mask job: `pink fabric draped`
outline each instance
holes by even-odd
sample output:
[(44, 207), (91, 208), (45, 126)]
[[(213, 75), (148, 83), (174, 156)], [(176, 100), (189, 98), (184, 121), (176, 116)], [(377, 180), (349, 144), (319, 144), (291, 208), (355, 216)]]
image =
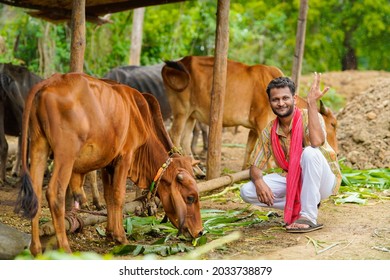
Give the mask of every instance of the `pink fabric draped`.
[(300, 195), (302, 186), (300, 161), (303, 149), (302, 147), (303, 139), (303, 130), (302, 115), (299, 109), (295, 108), (292, 122), (291, 139), (289, 154), (290, 159), (287, 162), (276, 131), (279, 122), (278, 117), (274, 123), (271, 132), (271, 140), (274, 157), (278, 165), (287, 172), (286, 204), (284, 210), (284, 221), (288, 224), (290, 224), (299, 218), (299, 213), (301, 208)]

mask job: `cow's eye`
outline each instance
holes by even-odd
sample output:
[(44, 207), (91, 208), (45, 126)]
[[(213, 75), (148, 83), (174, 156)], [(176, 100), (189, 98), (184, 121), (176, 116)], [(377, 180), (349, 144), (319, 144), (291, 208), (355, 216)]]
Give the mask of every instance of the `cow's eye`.
[(187, 199), (187, 203), (189, 204), (193, 204), (195, 201), (195, 197), (193, 196), (188, 196)]

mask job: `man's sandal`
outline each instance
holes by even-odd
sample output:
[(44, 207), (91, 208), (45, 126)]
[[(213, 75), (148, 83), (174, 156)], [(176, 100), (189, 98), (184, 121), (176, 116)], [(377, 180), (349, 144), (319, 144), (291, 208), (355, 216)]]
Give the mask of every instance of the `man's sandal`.
[(317, 225), (306, 219), (304, 219), (302, 218), (297, 220), (293, 223), (300, 224), (309, 225), (309, 227), (307, 228), (286, 228), (286, 232), (291, 233), (305, 233), (321, 229), (322, 227), (323, 229), (323, 224), (317, 224)]

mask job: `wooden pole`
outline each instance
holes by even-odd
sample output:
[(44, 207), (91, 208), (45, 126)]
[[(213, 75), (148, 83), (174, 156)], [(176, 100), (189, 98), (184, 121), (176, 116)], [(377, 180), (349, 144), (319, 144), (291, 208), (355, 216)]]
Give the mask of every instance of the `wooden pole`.
[(85, 0), (73, 0), (72, 5), (71, 32), (72, 32), (71, 43), (70, 68), (70, 72), (83, 72), (84, 57), (86, 41), (85, 38)]
[(134, 9), (133, 18), (131, 41), (130, 55), (129, 64), (132, 65), (140, 65), (140, 59), (142, 46), (143, 24), (144, 18), (145, 8), (136, 8), (138, 9)]
[[(97, 213), (91, 214), (77, 214), (78, 218), (82, 220), (83, 226), (88, 226), (97, 224), (102, 223), (107, 221), (107, 217), (105, 215), (107, 214), (107, 210), (102, 210)], [(55, 230), (52, 221), (50, 221), (40, 226), (39, 233), (40, 236), (47, 236), (55, 234)], [(143, 203), (140, 201), (133, 201), (124, 205), (123, 212), (124, 214), (130, 213), (134, 213), (137, 207), (143, 208)], [(65, 228), (68, 232), (71, 228), (69, 221), (65, 218)], [(80, 224), (77, 220), (75, 220), (77, 230), (82, 226)]]
[(299, 85), (301, 73), (302, 63), (304, 51), (305, 37), (308, 6), (308, 0), (300, 0), (300, 9), (298, 21), (295, 50), (293, 64), (292, 75), (292, 79), (296, 85), (296, 92), (299, 93)]
[(224, 187), (232, 184), (236, 182), (244, 180), (248, 180), (250, 178), (249, 173), (249, 169), (247, 169), (236, 173), (222, 176), (214, 179), (199, 183), (198, 185), (200, 196), (201, 196), (205, 193)]
[(227, 64), (227, 57), (229, 38), (229, 16), (230, 0), (218, 0), (217, 17), (216, 40), (215, 45), (216, 45), (212, 92), (211, 94), (209, 138), (208, 142), (207, 169), (207, 174), (206, 176), (208, 180), (220, 176), (221, 170), (221, 149), (222, 129), (223, 111), (226, 86)]
[[(83, 72), (84, 59), (85, 47), (86, 43), (85, 34), (85, 0), (73, 0), (72, 3), (71, 28), (71, 33), (70, 66), (70, 72)], [(69, 187), (66, 192), (66, 204), (65, 206), (68, 211), (73, 208), (74, 200)]]

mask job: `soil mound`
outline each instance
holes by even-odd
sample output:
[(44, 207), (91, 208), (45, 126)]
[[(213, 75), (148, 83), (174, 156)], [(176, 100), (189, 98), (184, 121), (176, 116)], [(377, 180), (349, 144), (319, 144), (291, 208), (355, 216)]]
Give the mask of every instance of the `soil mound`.
[(355, 95), (337, 115), (338, 123), (338, 130), (337, 135), (339, 143), (339, 149), (340, 151), (339, 158), (345, 158), (344, 164), (355, 169), (386, 168), (390, 168), (390, 78), (378, 78), (372, 86), (366, 90)]

